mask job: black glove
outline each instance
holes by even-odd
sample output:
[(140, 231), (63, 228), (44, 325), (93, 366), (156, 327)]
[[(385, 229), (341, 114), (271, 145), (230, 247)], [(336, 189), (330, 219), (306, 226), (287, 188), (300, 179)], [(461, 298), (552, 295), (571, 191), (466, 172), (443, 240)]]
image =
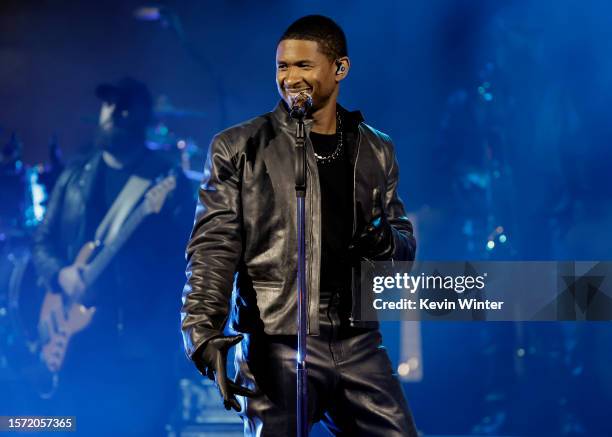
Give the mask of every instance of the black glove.
[(394, 248), (393, 233), (392, 228), (387, 219), (383, 209), (379, 191), (375, 188), (374, 193), (374, 205), (372, 213), (372, 220), (368, 223), (366, 223), (361, 203), (357, 202), (356, 214), (357, 214), (356, 232), (349, 246), (349, 254), (354, 261), (358, 261), (363, 257), (373, 260), (384, 260), (389, 258), (393, 252)]
[(256, 396), (260, 393), (250, 390), (237, 384), (226, 376), (226, 371), (227, 355), (230, 347), (234, 346), (244, 338), (241, 334), (236, 336), (226, 336), (216, 337), (207, 341), (199, 356), (195, 361), (196, 365), (202, 374), (215, 381), (223, 399), (225, 410), (232, 408), (239, 413), (240, 407), (235, 395), (251, 397)]

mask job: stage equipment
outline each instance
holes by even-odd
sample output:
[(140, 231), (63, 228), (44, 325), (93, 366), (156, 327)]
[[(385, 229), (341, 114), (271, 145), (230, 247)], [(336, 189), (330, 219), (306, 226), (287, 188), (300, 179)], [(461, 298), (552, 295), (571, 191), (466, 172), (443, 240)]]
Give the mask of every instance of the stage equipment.
[(305, 201), (307, 180), (306, 179), (306, 157), (305, 138), (304, 117), (312, 105), (312, 97), (303, 90), (293, 99), (291, 109), (291, 117), (297, 120), (296, 137), (295, 186), (297, 205), (297, 233), (298, 251), (297, 294), (298, 318), (297, 322), (298, 332), (298, 341), (296, 362), (297, 378), (297, 437), (308, 437), (308, 408), (306, 354), (307, 353), (306, 344), (308, 324), (308, 291), (306, 283), (305, 224)]

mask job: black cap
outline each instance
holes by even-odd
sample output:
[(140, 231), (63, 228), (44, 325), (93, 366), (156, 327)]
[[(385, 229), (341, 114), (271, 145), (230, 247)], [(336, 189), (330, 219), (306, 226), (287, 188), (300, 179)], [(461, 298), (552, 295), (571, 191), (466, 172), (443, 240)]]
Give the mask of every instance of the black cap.
[(102, 100), (110, 103), (114, 103), (127, 108), (131, 108), (135, 105), (142, 105), (152, 113), (153, 100), (150, 92), (147, 86), (142, 82), (130, 77), (124, 77), (114, 83), (107, 83), (99, 84), (95, 90), (95, 95)]

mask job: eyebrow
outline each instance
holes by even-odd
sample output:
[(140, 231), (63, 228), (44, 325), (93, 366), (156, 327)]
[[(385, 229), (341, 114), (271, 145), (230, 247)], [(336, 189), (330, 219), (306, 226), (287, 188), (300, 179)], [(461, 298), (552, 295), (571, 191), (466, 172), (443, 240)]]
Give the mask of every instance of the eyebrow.
[(277, 61), (276, 60), (276, 64), (301, 64), (308, 63), (313, 64), (316, 62), (314, 61), (309, 59), (297, 60), (293, 62), (288, 62), (287, 60), (281, 59)]

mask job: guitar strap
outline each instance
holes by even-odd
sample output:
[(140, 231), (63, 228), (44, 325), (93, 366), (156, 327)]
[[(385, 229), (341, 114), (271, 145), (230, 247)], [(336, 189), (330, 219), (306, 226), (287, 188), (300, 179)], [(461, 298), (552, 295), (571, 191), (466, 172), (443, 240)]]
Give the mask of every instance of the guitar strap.
[(132, 174), (126, 183), (99, 225), (95, 233), (95, 240), (103, 243), (107, 245), (112, 242), (119, 232), (123, 224), (138, 202), (151, 184), (153, 181)]

